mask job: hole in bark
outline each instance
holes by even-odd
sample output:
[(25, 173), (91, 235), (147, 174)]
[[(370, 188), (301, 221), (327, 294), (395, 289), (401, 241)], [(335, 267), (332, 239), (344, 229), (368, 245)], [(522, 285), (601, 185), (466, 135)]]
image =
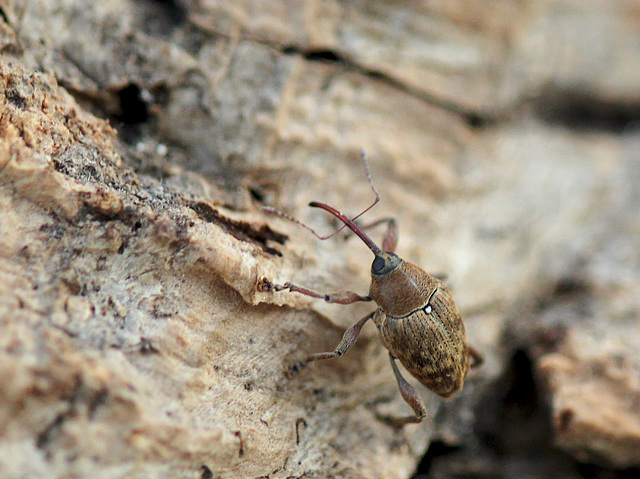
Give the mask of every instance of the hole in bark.
[(265, 199), (265, 195), (263, 193), (259, 188), (251, 187), (250, 186), (249, 190), (251, 197), (255, 200), (260, 203), (263, 203)]
[(109, 394), (108, 390), (106, 388), (102, 388), (96, 392), (93, 397), (89, 400), (88, 404), (87, 413), (90, 419), (94, 418), (96, 413), (97, 409), (106, 404)]
[(158, 354), (159, 352), (153, 345), (151, 341), (147, 338), (141, 337), (140, 339), (139, 348), (139, 352), (144, 355)]
[(146, 122), (149, 117), (148, 109), (142, 97), (140, 88), (134, 84), (130, 84), (118, 91), (118, 95), (120, 103), (120, 113), (117, 118), (120, 121), (128, 125), (134, 125)]
[(187, 12), (182, 2), (177, 1), (173, 0), (152, 0), (152, 2), (158, 5), (161, 9), (165, 16), (170, 19), (171, 23), (175, 25), (179, 25), (185, 22), (187, 18)]
[(526, 352), (522, 350), (518, 350), (514, 353), (511, 364), (508, 381), (509, 388), (504, 398), (504, 403), (507, 408), (515, 408), (521, 410), (527, 414), (531, 414), (537, 409), (538, 401), (538, 394), (533, 373), (533, 365), (531, 360)]

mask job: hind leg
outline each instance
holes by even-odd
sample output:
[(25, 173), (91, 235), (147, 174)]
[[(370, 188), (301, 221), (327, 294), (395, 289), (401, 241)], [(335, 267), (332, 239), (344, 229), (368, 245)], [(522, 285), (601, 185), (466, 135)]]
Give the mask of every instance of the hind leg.
[(399, 429), (407, 424), (420, 423), (426, 415), (426, 408), (422, 400), (415, 389), (407, 382), (400, 372), (396, 364), (396, 359), (390, 352), (389, 354), (390, 360), (392, 368), (398, 384), (399, 389), (404, 400), (414, 411), (414, 415), (397, 418), (386, 416), (380, 416), (380, 418), (394, 427), (394, 428)]

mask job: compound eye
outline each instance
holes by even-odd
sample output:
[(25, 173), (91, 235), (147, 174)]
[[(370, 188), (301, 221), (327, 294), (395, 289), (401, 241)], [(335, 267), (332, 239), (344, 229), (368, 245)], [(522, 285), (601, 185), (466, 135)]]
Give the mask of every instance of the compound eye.
[(377, 256), (374, 260), (372, 264), (372, 272), (378, 274), (376, 273), (380, 273), (383, 270), (385, 266), (385, 261), (383, 257)]

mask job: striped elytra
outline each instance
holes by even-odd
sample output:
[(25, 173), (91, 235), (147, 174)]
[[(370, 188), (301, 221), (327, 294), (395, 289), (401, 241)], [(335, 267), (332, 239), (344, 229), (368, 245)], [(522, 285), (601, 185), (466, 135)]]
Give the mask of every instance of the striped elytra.
[[(404, 366), (412, 375), (428, 388), (443, 397), (449, 397), (461, 389), (469, 367), (469, 350), (464, 326), (459, 312), (451, 297), (449, 289), (443, 284), (420, 269), (430, 287), (421, 291), (427, 299), (404, 311), (391, 314), (381, 307), (376, 310), (373, 319), (380, 333), (383, 344)], [(417, 266), (404, 262), (398, 268), (406, 265), (419, 270)], [(374, 277), (373, 285), (381, 281)], [(376, 297), (372, 294), (377, 303)]]

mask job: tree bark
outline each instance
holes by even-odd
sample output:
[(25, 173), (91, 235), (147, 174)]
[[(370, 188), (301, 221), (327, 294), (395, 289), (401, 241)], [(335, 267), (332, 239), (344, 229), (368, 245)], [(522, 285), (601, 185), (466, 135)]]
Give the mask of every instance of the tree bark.
[[(254, 1), (4, 0), (0, 7), (0, 477), (14, 477), (408, 478), (433, 441), (456, 451), (430, 457), (430, 475), (502, 473), (515, 465), (580, 477), (571, 462), (556, 455), (562, 449), (577, 461), (610, 468), (639, 467), (640, 348), (639, 169), (640, 52), (637, 48), (638, 2), (558, 0), (514, 1)], [(398, 255), (447, 280), (465, 320), (470, 343), (485, 355), (485, 366), (470, 374), (463, 390), (449, 403), (419, 387), (429, 413), (424, 422), (396, 431), (378, 417), (409, 414), (374, 326), (368, 324), (346, 357), (311, 365), (292, 379), (283, 374), (287, 366), (315, 352), (334, 350), (346, 328), (371, 311), (374, 304), (332, 305), (294, 293), (260, 291), (260, 281), (291, 282), (326, 293), (347, 289), (366, 295), (372, 255), (356, 238), (320, 241), (298, 225), (264, 213), (262, 206), (276, 207), (327, 235), (338, 226), (325, 213), (307, 208), (309, 201), (325, 201), (353, 217), (374, 200), (360, 157), (365, 148), (373, 180), (383, 199), (368, 218), (395, 216), (400, 224)]]

